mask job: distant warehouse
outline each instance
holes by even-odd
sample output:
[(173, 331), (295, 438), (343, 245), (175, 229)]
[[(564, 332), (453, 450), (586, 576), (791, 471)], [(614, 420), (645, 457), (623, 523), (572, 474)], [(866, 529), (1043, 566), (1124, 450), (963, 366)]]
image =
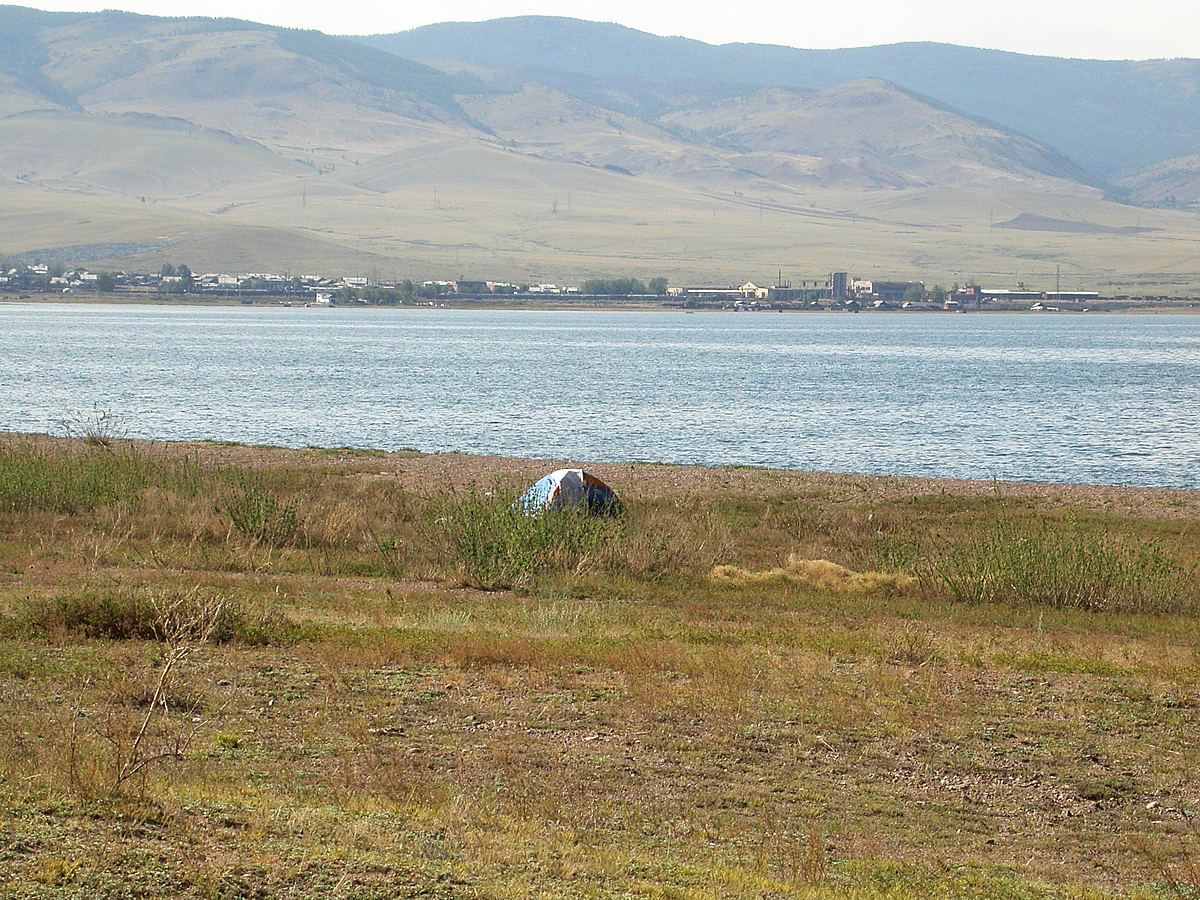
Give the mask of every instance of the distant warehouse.
[(1016, 302), (1035, 301), (1044, 299), (1043, 293), (1038, 291), (985, 288), (977, 288), (977, 299), (981, 302)]
[(1083, 291), (1055, 291), (1053, 292), (1048, 292), (1044, 295), (1045, 299), (1050, 300), (1070, 302), (1091, 302), (1099, 300), (1100, 296), (1099, 292)]
[(954, 297), (962, 303), (1025, 303), (1043, 301), (1055, 301), (1081, 303), (1095, 302), (1100, 299), (1100, 293), (1091, 291), (1052, 291), (1046, 292), (1022, 289), (985, 288), (971, 286), (956, 293)]
[(925, 286), (923, 282), (895, 281), (874, 281), (869, 283), (869, 294), (862, 296), (869, 296), (887, 303), (899, 303), (906, 300), (922, 300), (925, 295)]

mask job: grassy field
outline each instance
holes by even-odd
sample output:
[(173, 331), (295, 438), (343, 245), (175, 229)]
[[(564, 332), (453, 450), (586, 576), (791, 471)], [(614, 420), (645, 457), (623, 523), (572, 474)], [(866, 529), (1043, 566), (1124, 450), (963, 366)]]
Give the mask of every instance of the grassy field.
[(1200, 494), (1182, 492), (927, 481), (645, 465), (596, 466), (626, 501), (622, 519), (516, 518), (508, 502), (549, 463), (445, 455), (125, 443), (94, 434), (78, 440), (0, 437), (0, 889), (6, 896), (875, 897), (1191, 897), (1199, 895), (1200, 721)]
[[(1200, 289), (1200, 220), (1188, 212), (1131, 208), (1093, 196), (1024, 187), (876, 190), (793, 187), (720, 181), (695, 185), (627, 176), (562, 161), (539, 159), (451, 135), (443, 141), (349, 163), (318, 176), (292, 177), (253, 167), (253, 185), (215, 184), (186, 198), (148, 196), (144, 203), (121, 187), (140, 175), (121, 167), (101, 172), (116, 188), (78, 180), (95, 167), (44, 138), (46, 184), (0, 164), (0, 256), (23, 254), (106, 269), (156, 270), (165, 262), (185, 262), (197, 271), (322, 273), (422, 279), (459, 277), (572, 284), (597, 276), (666, 277), (679, 284), (734, 284), (824, 278), (830, 271), (850, 271), (860, 278), (915, 278), (946, 285), (977, 282), (1051, 290), (1061, 265), (1063, 290), (1099, 290), (1106, 294), (1179, 294)], [(1036, 231), (992, 227), (1023, 215), (1146, 230), (1137, 234), (1103, 234)], [(189, 171), (159, 176), (172, 187), (203, 176)], [(173, 143), (166, 141), (151, 154), (169, 158)], [(31, 132), (24, 141), (31, 147), (41, 140)], [(113, 157), (123, 159), (121, 145), (113, 144)]]

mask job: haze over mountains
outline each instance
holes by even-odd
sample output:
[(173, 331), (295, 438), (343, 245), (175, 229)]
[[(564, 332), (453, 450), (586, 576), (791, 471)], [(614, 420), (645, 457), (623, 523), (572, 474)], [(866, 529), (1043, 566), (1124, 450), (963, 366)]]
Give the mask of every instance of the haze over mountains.
[(1050, 59), (924, 43), (828, 52), (755, 45), (715, 46), (578, 20), (529, 18), (431, 26), (402, 34), (346, 39), (231, 20), (155, 18), (124, 13), (68, 14), (0, 6), (0, 255), (23, 252), (129, 266), (185, 257), (194, 267), (252, 270), (317, 268), (405, 275), (567, 279), (597, 274), (660, 274), (690, 279), (816, 275), (834, 268), (944, 280), (992, 277), (1038, 281), (1061, 265), (1070, 277), (1107, 287), (1169, 289), (1200, 285), (1200, 149), (1200, 61), (1104, 62)]

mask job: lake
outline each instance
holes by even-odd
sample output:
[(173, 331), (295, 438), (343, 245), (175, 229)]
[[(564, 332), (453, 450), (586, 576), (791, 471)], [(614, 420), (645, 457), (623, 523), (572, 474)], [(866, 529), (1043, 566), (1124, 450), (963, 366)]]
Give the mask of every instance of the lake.
[(131, 438), (216, 439), (290, 446), (346, 446), (560, 458), (578, 462), (646, 460), (709, 465), (745, 465), (860, 473), (1200, 488), (1200, 315), (696, 314), (677, 312), (569, 312), (168, 307), (14, 304), (0, 306), (0, 430), (54, 432), (66, 413), (101, 405), (119, 414)]

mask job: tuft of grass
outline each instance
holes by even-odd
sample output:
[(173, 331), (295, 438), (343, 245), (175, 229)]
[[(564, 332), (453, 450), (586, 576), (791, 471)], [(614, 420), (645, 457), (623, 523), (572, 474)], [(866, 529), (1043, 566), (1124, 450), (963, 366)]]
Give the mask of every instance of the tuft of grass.
[(1097, 802), (1104, 802), (1117, 800), (1137, 793), (1137, 786), (1134, 780), (1126, 776), (1119, 775), (1099, 778), (1083, 778), (1076, 784), (1076, 793), (1082, 799)]
[(550, 572), (578, 574), (596, 566), (601, 552), (619, 535), (620, 523), (609, 518), (591, 516), (584, 510), (554, 510), (528, 515), (514, 508), (512, 498), (499, 493), (470, 492), (443, 501), (436, 524), (442, 538), (450, 546), (453, 565), (467, 584), (485, 590), (496, 590), (526, 586), (537, 575)]
[(1079, 523), (1055, 524), (1043, 521), (1033, 524), (1019, 524), (1004, 518), (979, 530), (966, 542), (949, 549), (942, 559), (933, 563), (929, 575), (934, 585), (959, 602), (1034, 605), (1039, 604), (1064, 609), (1144, 613), (1189, 612), (1199, 608), (1195, 575), (1157, 544), (1124, 534), (1087, 532)]
[(64, 433), (68, 438), (75, 438), (92, 447), (109, 448), (127, 435), (127, 429), (121, 416), (109, 408), (96, 403), (90, 412), (72, 411), (66, 414), (60, 423)]
[(233, 527), (244, 536), (253, 541), (274, 546), (281, 546), (294, 543), (300, 534), (300, 518), (297, 506), (292, 502), (283, 500), (275, 490), (270, 487), (259, 474), (238, 474), (220, 509), (228, 516)]
[(917, 667), (925, 667), (943, 663), (944, 659), (939, 650), (936, 637), (931, 628), (921, 626), (913, 622), (907, 622), (904, 627), (893, 631), (885, 646), (885, 658), (890, 662)]
[(196, 590), (183, 591), (166, 588), (154, 589), (108, 589), (94, 587), (47, 598), (28, 599), (16, 607), (14, 619), (18, 630), (45, 635), (73, 635), (90, 639), (163, 641), (162, 607), (167, 601), (184, 613), (201, 607), (219, 609), (208, 639), (217, 643), (236, 641), (258, 645), (271, 643), (286, 630), (286, 621), (279, 613), (268, 610), (252, 613), (235, 597)]

